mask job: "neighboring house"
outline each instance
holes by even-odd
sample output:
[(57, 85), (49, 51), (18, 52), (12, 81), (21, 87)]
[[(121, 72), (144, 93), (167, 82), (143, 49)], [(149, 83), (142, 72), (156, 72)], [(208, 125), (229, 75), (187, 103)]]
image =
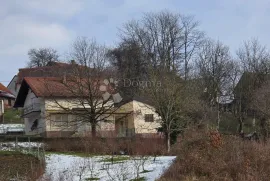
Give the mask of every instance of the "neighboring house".
[(12, 94), (16, 96), (17, 96), (18, 89), (17, 86), (17, 81), (18, 77), (19, 76), (15, 75), (10, 82), (7, 87)]
[(78, 65), (74, 63), (72, 64), (56, 62), (50, 62), (46, 66), (31, 68), (23, 68), (19, 69), (19, 71), (17, 75), (15, 75), (8, 85), (7, 87), (10, 91), (16, 98), (19, 91), (22, 81), (24, 77), (58, 77), (71, 74), (73, 73), (74, 65)]
[(161, 119), (159, 115), (158, 115), (153, 107), (144, 101), (143, 100), (134, 98), (133, 100), (128, 101), (126, 102), (128, 103), (122, 104), (117, 112), (118, 114), (123, 113), (132, 113), (123, 119), (117, 119), (117, 113), (115, 116), (115, 127), (116, 135), (121, 136), (130, 136), (129, 130), (133, 130), (136, 135), (140, 135), (145, 137), (150, 136), (154, 136), (158, 134), (157, 129), (161, 127)]
[[(74, 122), (79, 117), (66, 112), (57, 105), (54, 100), (58, 100), (63, 105), (67, 106), (71, 109), (84, 110), (71, 102), (77, 99), (65, 90), (65, 86), (63, 84), (63, 79), (50, 77), (25, 77), (21, 84), (14, 107), (22, 107), (23, 109), (22, 117), (24, 118), (25, 126), (25, 134), (30, 135), (41, 135), (45, 137), (54, 137), (90, 134), (91, 128), (88, 123)], [(132, 100), (113, 108), (117, 110), (108, 116), (107, 120), (99, 123), (97, 132), (101, 136), (118, 136), (122, 137), (129, 136), (134, 136), (135, 134), (146, 135), (157, 135), (157, 128), (160, 127), (160, 119), (153, 107), (152, 107), (142, 101)], [(50, 91), (46, 90), (50, 89)]]
[(8, 108), (13, 107), (15, 99), (15, 97), (9, 89), (2, 84), (0, 82), (0, 100), (2, 100), (5, 108)]
[(233, 106), (235, 111), (238, 112), (240, 111), (250, 116), (254, 117), (256, 111), (251, 108), (252, 107), (253, 97), (255, 92), (261, 85), (270, 80), (270, 75), (248, 72), (244, 72), (240, 78), (237, 84), (234, 89), (234, 97)]
[(6, 109), (12, 107), (14, 105), (15, 97), (4, 85), (0, 83), (0, 123), (2, 123), (4, 118), (3, 117), (5, 110)]

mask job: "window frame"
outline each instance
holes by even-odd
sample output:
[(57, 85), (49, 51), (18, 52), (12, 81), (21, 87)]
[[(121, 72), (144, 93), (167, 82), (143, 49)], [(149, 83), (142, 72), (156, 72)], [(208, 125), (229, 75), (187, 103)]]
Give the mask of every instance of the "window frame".
[[(51, 127), (55, 127), (60, 128), (62, 127), (65, 128), (69, 126), (69, 116), (68, 114), (54, 113), (55, 114), (51, 114)], [(56, 117), (57, 119), (57, 116), (60, 116), (61, 117), (61, 121), (59, 121), (59, 118), (57, 121)], [(63, 120), (63, 116), (66, 116), (66, 120), (64, 122)]]
[(145, 114), (144, 117), (144, 121), (147, 122), (154, 122), (154, 114)]

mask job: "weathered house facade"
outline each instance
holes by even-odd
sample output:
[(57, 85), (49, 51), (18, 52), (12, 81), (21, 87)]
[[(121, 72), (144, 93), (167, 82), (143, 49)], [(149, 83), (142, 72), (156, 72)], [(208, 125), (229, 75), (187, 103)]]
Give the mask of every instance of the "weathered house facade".
[[(19, 107), (23, 108), (22, 118), (24, 118), (25, 128), (25, 134), (30, 135), (40, 135), (46, 137), (63, 137), (81, 135), (91, 135), (91, 125), (86, 121), (80, 120), (80, 116), (76, 115), (72, 112), (67, 111), (62, 107), (66, 107), (70, 110), (85, 111), (85, 105), (76, 104), (77, 98), (71, 95), (66, 89), (66, 87), (63, 83), (63, 78), (55, 77), (25, 77), (22, 81), (14, 107)], [(161, 126), (159, 117), (152, 106), (142, 102), (134, 100), (130, 100), (118, 106), (113, 106), (112, 109), (102, 115), (102, 116), (106, 116), (106, 120), (101, 121), (98, 123), (97, 130), (99, 136), (116, 136), (120, 137), (133, 136), (137, 134), (144, 135), (157, 135), (157, 128)], [(111, 100), (105, 104), (114, 104)]]

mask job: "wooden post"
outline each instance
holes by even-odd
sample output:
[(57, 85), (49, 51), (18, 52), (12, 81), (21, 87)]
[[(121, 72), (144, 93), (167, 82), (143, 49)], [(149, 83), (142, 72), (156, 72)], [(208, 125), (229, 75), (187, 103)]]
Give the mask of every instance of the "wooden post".
[(30, 148), (31, 150), (30, 146), (31, 148), (30, 141), (30, 137), (28, 137), (28, 151), (30, 154)]
[(40, 154), (39, 153), (40, 149), (39, 148), (39, 144), (38, 146), (38, 158), (40, 158)]
[(16, 151), (17, 150), (18, 142), (18, 137), (16, 135), (15, 146)]
[(44, 142), (42, 146), (43, 148), (43, 161), (45, 164), (45, 153)]

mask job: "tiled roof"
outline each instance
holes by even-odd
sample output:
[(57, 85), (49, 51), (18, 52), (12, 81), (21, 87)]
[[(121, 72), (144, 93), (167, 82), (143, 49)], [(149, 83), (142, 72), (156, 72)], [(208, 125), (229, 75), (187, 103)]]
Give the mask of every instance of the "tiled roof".
[[(66, 78), (66, 80), (63, 79), (65, 78), (53, 77), (25, 77), (24, 80), (28, 85), (37, 97), (75, 97), (88, 96), (90, 92), (86, 90), (89, 84), (85, 83), (84, 83), (82, 79), (78, 79), (79, 82), (76, 81), (75, 78)], [(96, 95), (101, 93), (100, 92), (96, 91)], [(93, 96), (95, 93), (92, 93)], [(99, 89), (97, 86), (97, 90)], [(90, 90), (93, 91), (93, 89)], [(92, 86), (95, 84), (91, 85)]]
[(2, 84), (0, 82), (0, 91), (2, 91), (12, 94), (9, 89)]
[(19, 84), (21, 84), (24, 77), (60, 77), (66, 75), (73, 74), (74, 68), (82, 67), (84, 67), (76, 64), (71, 64), (56, 62), (52, 62), (46, 66), (31, 68), (25, 68), (19, 69), (18, 77), (17, 82)]
[(8, 88), (7, 88), (2, 84), (0, 82), (0, 97), (14, 98), (15, 99), (14, 95), (10, 92)]

